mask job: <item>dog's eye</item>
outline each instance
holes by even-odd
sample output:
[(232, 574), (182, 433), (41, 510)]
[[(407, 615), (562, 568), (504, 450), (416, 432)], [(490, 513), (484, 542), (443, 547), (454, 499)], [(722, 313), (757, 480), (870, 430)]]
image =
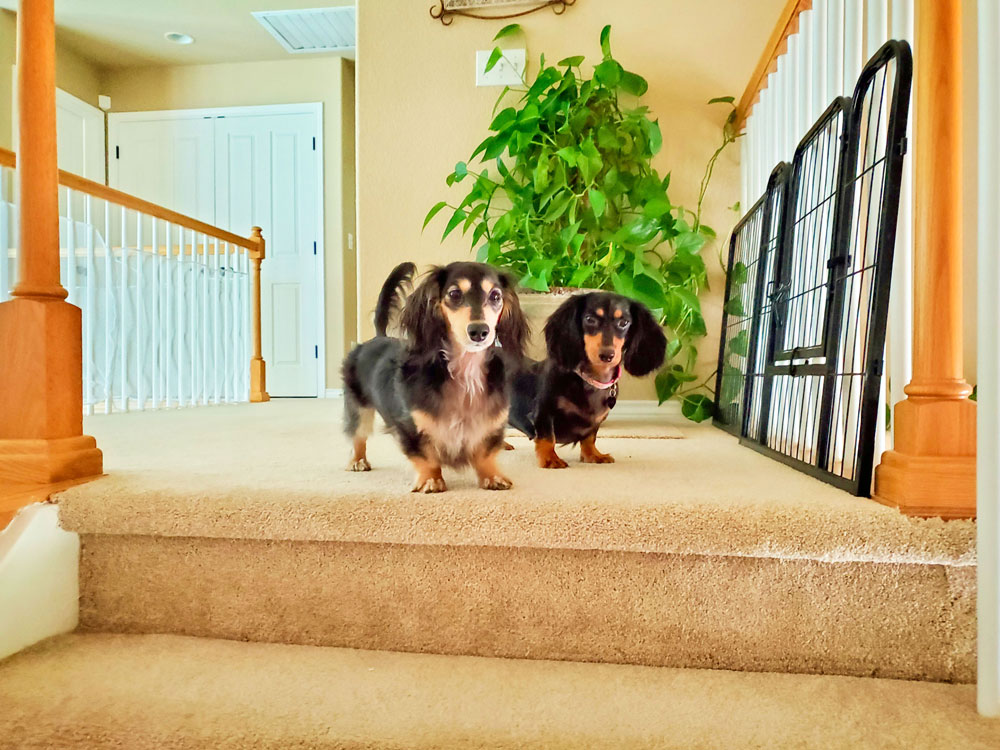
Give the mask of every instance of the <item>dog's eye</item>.
[(623, 319), (618, 319), (616, 323), (618, 329), (623, 331), (627, 330), (630, 325), (630, 321)]
[(502, 300), (502, 294), (500, 290), (495, 288), (489, 293), (489, 302), (494, 305), (499, 305)]
[(447, 294), (449, 301), (457, 303), (461, 301), (463, 296), (461, 290), (456, 287), (449, 290)]
[(597, 325), (598, 323), (597, 317), (591, 314), (585, 315), (583, 320), (586, 325), (591, 326)]

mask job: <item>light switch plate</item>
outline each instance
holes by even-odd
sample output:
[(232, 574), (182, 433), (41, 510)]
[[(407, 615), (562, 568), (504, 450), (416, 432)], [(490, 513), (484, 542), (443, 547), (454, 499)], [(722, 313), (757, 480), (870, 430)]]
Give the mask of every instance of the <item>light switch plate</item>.
[(484, 71), (493, 50), (478, 50), (476, 54), (476, 86), (514, 86), (522, 84), (526, 61), (526, 49), (507, 49), (503, 50), (504, 55), (489, 72)]

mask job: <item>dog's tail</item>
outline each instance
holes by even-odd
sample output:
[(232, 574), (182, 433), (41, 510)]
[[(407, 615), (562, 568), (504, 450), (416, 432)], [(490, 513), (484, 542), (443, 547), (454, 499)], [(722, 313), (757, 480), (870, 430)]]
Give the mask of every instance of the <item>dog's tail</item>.
[(385, 281), (380, 292), (375, 311), (375, 328), (378, 336), (386, 336), (390, 321), (395, 313), (401, 308), (404, 295), (400, 293), (410, 286), (417, 267), (411, 262), (403, 262), (394, 268)]

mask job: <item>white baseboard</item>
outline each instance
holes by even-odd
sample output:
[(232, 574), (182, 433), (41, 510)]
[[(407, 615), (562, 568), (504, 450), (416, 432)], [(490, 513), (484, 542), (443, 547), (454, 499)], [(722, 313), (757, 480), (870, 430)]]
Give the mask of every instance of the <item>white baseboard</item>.
[(327, 388), (322, 396), (325, 398), (343, 398), (344, 393), (342, 388)]
[(680, 417), (680, 402), (672, 400), (660, 405), (654, 400), (618, 400), (612, 413), (617, 416), (646, 416), (661, 415), (665, 418)]

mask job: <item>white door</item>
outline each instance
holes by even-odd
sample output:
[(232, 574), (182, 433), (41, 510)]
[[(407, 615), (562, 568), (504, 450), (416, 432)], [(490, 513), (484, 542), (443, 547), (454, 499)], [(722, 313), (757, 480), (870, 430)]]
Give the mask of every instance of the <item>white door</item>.
[(266, 259), (262, 266), (261, 300), (262, 308), (262, 349), (267, 368), (267, 387), (272, 396), (318, 396), (317, 373), (320, 349), (318, 240), (319, 174), (316, 147), (318, 124), (315, 114), (299, 113), (261, 116), (226, 116), (215, 120), (216, 224), (235, 233), (247, 234), (251, 226), (261, 226), (266, 243)]
[(271, 396), (318, 396), (321, 377), (322, 335), (321, 224), (322, 190), (318, 138), (321, 128), (321, 111), (314, 105), (214, 109), (210, 110), (113, 114), (109, 116), (110, 185), (246, 237), (255, 225), (262, 227), (266, 243), (266, 259), (262, 266), (262, 352), (267, 365), (267, 389)]
[[(105, 121), (103, 111), (57, 87), (56, 92), (57, 140), (58, 168), (105, 185)], [(15, 72), (11, 106), (13, 150), (18, 151), (17, 77)]]
[(148, 119), (121, 119), (111, 116), (109, 174), (111, 187), (209, 223), (215, 223), (216, 192), (214, 182), (214, 119), (205, 117), (189, 118), (161, 118), (152, 112)]

